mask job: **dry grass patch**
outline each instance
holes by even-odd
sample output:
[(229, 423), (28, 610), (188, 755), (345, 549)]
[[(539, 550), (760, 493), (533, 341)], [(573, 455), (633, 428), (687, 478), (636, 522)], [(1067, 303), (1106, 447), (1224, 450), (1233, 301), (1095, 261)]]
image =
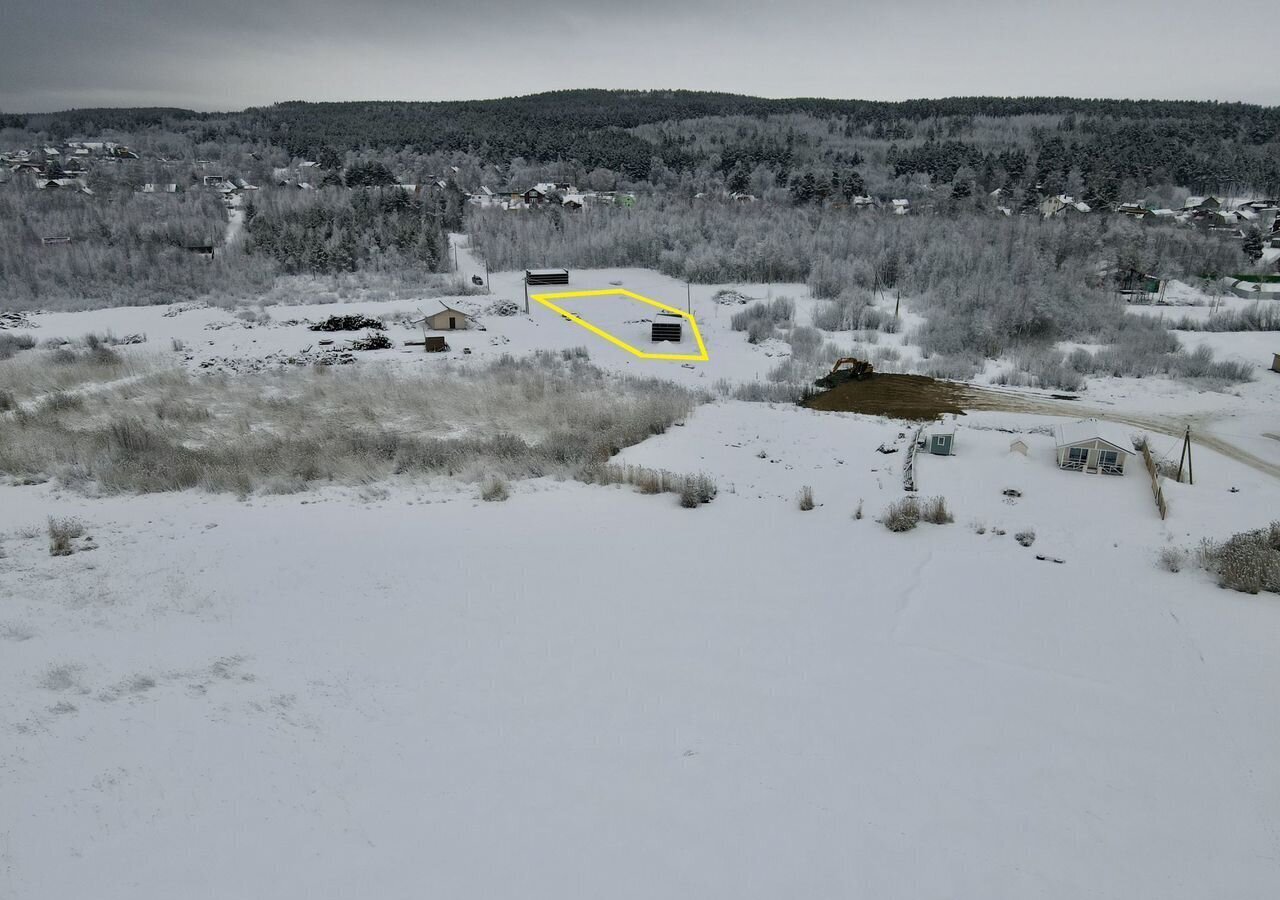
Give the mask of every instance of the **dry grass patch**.
[(377, 364), (237, 377), (194, 375), (178, 370), (157, 373), (95, 393), (85, 409), (70, 411), (49, 408), (0, 430), (0, 473), (21, 477), (52, 475), (71, 485), (106, 492), (155, 492), (195, 487), (244, 494), (273, 485), (305, 486), (319, 482), (367, 483), (393, 475), (446, 475), (477, 483), (490, 476), (509, 480), (546, 475), (581, 478), (620, 451), (686, 418), (700, 397), (663, 380), (609, 376), (589, 364), (547, 353), (516, 360), (507, 356), (485, 367), (434, 366), (430, 373)]
[(55, 349), (30, 350), (7, 359), (0, 358), (0, 395), (8, 409), (41, 396), (71, 391), (86, 385), (112, 381), (145, 372), (154, 367), (154, 362), (148, 357), (126, 356), (95, 339), (80, 346), (60, 346)]

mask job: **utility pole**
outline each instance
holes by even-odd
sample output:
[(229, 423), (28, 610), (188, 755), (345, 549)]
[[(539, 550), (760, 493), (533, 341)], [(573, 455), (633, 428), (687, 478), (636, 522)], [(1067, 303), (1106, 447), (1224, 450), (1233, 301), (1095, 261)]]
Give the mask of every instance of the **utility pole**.
[(1184, 442), (1180, 459), (1177, 480), (1181, 483), (1184, 463), (1185, 463), (1188, 475), (1188, 483), (1194, 485), (1194, 480), (1191, 455), (1191, 445), (1190, 426), (1187, 425), (1184, 437)]
[(899, 317), (900, 303), (900, 288), (896, 290), (895, 312), (894, 317), (895, 321), (897, 321)]
[(689, 282), (687, 280), (686, 284), (687, 294), (687, 312), (691, 313), (691, 287)]
[(523, 280), (525, 300), (525, 312), (527, 316), (529, 313), (529, 303), (528, 282), (527, 280), (528, 276), (527, 273)]
[(485, 282), (486, 290), (489, 290), (489, 265), (486, 260), (485, 265)]

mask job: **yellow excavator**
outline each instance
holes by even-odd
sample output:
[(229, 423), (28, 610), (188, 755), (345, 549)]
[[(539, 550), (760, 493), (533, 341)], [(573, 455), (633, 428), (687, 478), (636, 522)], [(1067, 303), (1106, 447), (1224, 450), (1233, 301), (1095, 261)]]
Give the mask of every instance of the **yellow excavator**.
[(816, 387), (830, 389), (848, 381), (861, 380), (870, 377), (874, 372), (874, 367), (870, 361), (849, 357), (838, 359), (828, 374), (814, 381)]

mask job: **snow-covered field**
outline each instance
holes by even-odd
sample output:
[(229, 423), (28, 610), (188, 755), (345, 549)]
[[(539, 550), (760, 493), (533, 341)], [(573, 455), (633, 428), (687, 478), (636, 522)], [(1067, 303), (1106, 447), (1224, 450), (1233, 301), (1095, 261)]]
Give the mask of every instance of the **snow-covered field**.
[[(1000, 412), (962, 417), (954, 457), (918, 457), (920, 495), (946, 497), (956, 522), (893, 535), (875, 520), (901, 494), (903, 454), (914, 425), (722, 399), (699, 407), (684, 424), (623, 451), (616, 462), (711, 475), (720, 487), (715, 502), (689, 511), (670, 496), (542, 478), (515, 483), (506, 503), (483, 503), (470, 483), (402, 480), (241, 499), (198, 492), (92, 498), (51, 483), (0, 489), (0, 898), (527, 897), (1185, 898), (1270, 896), (1280, 881), (1280, 601), (1219, 590), (1201, 570), (1160, 571), (1156, 554), (1268, 523), (1280, 507), (1280, 479), (1197, 446), (1194, 485), (1165, 484), (1171, 515), (1161, 522), (1139, 459), (1121, 479), (1064, 472), (1053, 466), (1052, 418)], [(250, 326), (224, 309), (137, 308), (34, 316), (35, 336), (147, 333), (148, 343), (120, 350), (160, 365), (234, 370), (245, 361), (295, 353), (323, 337), (285, 320), (432, 310), (427, 301), (267, 308), (272, 322)], [(535, 304), (531, 316), (481, 316), (486, 330), (451, 334), (449, 355), (396, 349), (358, 354), (415, 367), (477, 365), (500, 354), (587, 346), (597, 366), (702, 387), (764, 379), (788, 348), (748, 344), (706, 285), (691, 290), (711, 360), (693, 366), (638, 360)], [(1088, 403), (1130, 415), (1181, 416), (1262, 458), (1280, 463), (1279, 383), (1261, 369), (1255, 382), (1218, 394), (1159, 379), (1089, 381)], [(570, 289), (624, 287), (683, 308), (686, 285), (646, 270), (575, 273)], [(91, 549), (52, 558), (43, 528), (49, 515), (84, 521)], [(524, 301), (517, 274), (494, 274), (493, 295), (448, 301), (478, 312), (495, 299)], [(802, 319), (813, 306), (802, 286), (742, 286), (744, 294), (796, 297)], [(1256, 335), (1186, 333), (1246, 358)], [(1177, 457), (1178, 441), (1155, 434), (1155, 455)], [(802, 487), (812, 487), (817, 508), (797, 508)], [(418, 336), (392, 323), (397, 341)]]

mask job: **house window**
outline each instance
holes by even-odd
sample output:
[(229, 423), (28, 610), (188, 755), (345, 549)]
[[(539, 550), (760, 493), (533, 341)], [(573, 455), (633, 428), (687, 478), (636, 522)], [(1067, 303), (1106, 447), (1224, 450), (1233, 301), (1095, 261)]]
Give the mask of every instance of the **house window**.
[(1111, 472), (1120, 472), (1118, 451), (1106, 451), (1104, 450), (1099, 452), (1098, 464), (1101, 470)]
[(1074, 468), (1083, 468), (1087, 465), (1089, 451), (1088, 448), (1080, 447), (1072, 447), (1068, 449), (1067, 462), (1067, 467)]

